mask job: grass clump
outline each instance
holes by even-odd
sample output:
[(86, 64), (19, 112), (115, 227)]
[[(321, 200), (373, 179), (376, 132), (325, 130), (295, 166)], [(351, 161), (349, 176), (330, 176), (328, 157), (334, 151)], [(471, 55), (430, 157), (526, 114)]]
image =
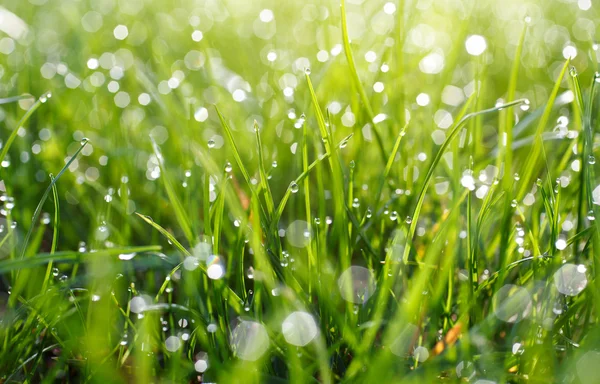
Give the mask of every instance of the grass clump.
[(228, 1), (58, 1), (29, 0), (0, 7), (0, 61), (0, 201), (0, 382), (353, 382), (596, 383), (595, 367), (600, 363), (598, 322), (600, 243), (600, 192), (595, 174), (598, 115), (598, 46), (594, 43), (596, 12), (586, 2), (546, 4), (484, 1), (358, 1), (293, 3)]

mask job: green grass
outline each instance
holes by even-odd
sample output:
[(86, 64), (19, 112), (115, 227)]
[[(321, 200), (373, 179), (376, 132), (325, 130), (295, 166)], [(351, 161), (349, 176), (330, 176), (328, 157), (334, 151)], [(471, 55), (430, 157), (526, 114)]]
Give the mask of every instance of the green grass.
[[(302, 382), (413, 383), (597, 383), (596, 367), (600, 364), (600, 181), (596, 176), (600, 101), (598, 65), (598, 10), (586, 2), (456, 1), (285, 1), (32, 0), (8, 2), (0, 10), (0, 383)], [(485, 37), (486, 47), (466, 44), (473, 34)], [(21, 34), (14, 15), (22, 19), (27, 31)]]

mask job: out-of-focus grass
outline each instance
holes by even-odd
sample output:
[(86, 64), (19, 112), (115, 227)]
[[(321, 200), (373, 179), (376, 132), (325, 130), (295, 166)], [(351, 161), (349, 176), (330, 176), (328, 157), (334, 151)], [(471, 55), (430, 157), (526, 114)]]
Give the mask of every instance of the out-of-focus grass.
[(22, 0), (0, 6), (0, 382), (454, 382), (503, 383), (552, 382), (597, 383), (595, 371), (600, 361), (597, 304), (600, 300), (599, 183), (595, 177), (598, 115), (598, 11), (589, 0), (545, 2), (443, 0), (307, 2), (181, 0), (172, 3), (153, 0)]

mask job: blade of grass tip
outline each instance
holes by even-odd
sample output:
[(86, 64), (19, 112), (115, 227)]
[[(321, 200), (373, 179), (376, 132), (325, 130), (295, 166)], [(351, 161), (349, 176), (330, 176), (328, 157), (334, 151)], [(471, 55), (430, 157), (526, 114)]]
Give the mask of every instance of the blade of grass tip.
[(379, 148), (381, 157), (384, 162), (386, 161), (386, 154), (385, 147), (383, 143), (383, 140), (374, 120), (374, 114), (364, 88), (361, 82), (357, 71), (353, 53), (350, 46), (350, 41), (348, 33), (345, 4), (345, 0), (341, 0), (341, 17), (342, 37), (345, 54), (351, 74), (351, 77), (354, 85), (359, 94), (362, 104), (366, 110), (370, 122)]
[(374, 211), (377, 212), (379, 208), (381, 202), (381, 198), (387, 177), (388, 177), (392, 167), (395, 159), (400, 147), (401, 140), (405, 135), (408, 123), (400, 130), (393, 147), (392, 151), (387, 160), (386, 166), (383, 174), (376, 194), (375, 207)]
[(154, 222), (154, 220), (150, 216), (144, 215), (136, 212), (134, 213), (154, 228), (172, 243), (175, 247), (181, 251), (184, 256), (192, 256), (189, 252), (173, 235), (158, 224)]
[(495, 112), (504, 108), (525, 103), (524, 99), (520, 99), (484, 110), (467, 114), (466, 113), (475, 96), (475, 92), (466, 102), (465, 105), (457, 117), (458, 122), (451, 128), (448, 136), (438, 151), (428, 170), (419, 193), (409, 229), (409, 232), (407, 237), (408, 241), (404, 249), (403, 260), (406, 263), (411, 250), (410, 244), (413, 240), (422, 206), (424, 201), (426, 192), (433, 175), (433, 173), (438, 163), (440, 162), (445, 151), (453, 140), (459, 133), (464, 125), (472, 118), (481, 115)]
[(174, 189), (168, 177), (166, 168), (164, 162), (164, 158), (160, 149), (153, 137), (150, 137), (154, 153), (157, 158), (161, 172), (161, 179), (165, 188), (169, 200), (172, 206), (172, 211), (174, 211), (178, 223), (183, 231), (186, 238), (191, 245), (194, 240), (194, 238), (189, 219), (181, 203), (178, 198)]
[(52, 188), (64, 173), (75, 160), (87, 144), (90, 141), (86, 138), (81, 140), (81, 145), (65, 165), (59, 172), (52, 180), (50, 184), (45, 191), (33, 214), (31, 225), (27, 233), (23, 243), (20, 258), (24, 258), (28, 243), (31, 236), (36, 223), (37, 223), (43, 206)]
[(562, 80), (566, 72), (571, 59), (567, 59), (554, 86), (536, 129), (536, 139), (533, 144), (532, 148), (527, 158), (523, 172), (521, 174), (521, 180), (520, 187), (515, 197), (520, 201), (531, 188), (531, 183), (538, 165), (540, 152), (543, 145), (541, 135), (547, 124), (556, 98), (561, 85)]
[(257, 121), (255, 119), (254, 124), (254, 129), (256, 136), (258, 151), (258, 156), (259, 170), (261, 181), (262, 188), (265, 192), (265, 199), (267, 210), (268, 217), (272, 216), (274, 208), (274, 204), (271, 190), (268, 181), (267, 174), (264, 162), (264, 158), (261, 138)]
[[(214, 107), (217, 114), (219, 118), (221, 124), (225, 132), (227, 140), (232, 149), (233, 156), (250, 190), (253, 197), (258, 199), (255, 189), (252, 184), (250, 178), (249, 174), (242, 160), (237, 147), (235, 143), (231, 129), (225, 119), (216, 105)], [(264, 218), (266, 217), (264, 205), (259, 204), (260, 208), (261, 217)]]
[(36, 110), (44, 103), (51, 97), (51, 93), (47, 92), (38, 98), (38, 99), (26, 112), (18, 123), (16, 128), (14, 129), (4, 145), (0, 154), (0, 163), (3, 161), (14, 140), (17, 138), (18, 132), (24, 125)]
[[(311, 163), (308, 167), (306, 171), (302, 172), (294, 181), (290, 183), (275, 212), (273, 221), (271, 223), (271, 231), (275, 230), (282, 215), (287, 201), (291, 195), (292, 186), (295, 184), (297, 185), (302, 182), (315, 167), (322, 161), (329, 158), (332, 153), (328, 152), (323, 154), (316, 160)], [(352, 133), (337, 144), (336, 149), (340, 147), (343, 143), (348, 141), (353, 135)]]
[(339, 158), (333, 149), (332, 137), (328, 129), (308, 72), (304, 74), (306, 78), (313, 106), (317, 119), (318, 126), (325, 145), (326, 152), (330, 154), (329, 161), (332, 179), (332, 195), (334, 202), (334, 215), (333, 232), (337, 234), (339, 241), (338, 249), (340, 258), (340, 262), (342, 270), (347, 269), (350, 265), (349, 241), (346, 222), (347, 222), (344, 200), (344, 192), (343, 173)]
[[(187, 257), (192, 256), (188, 250), (180, 243), (166, 230), (163, 227), (156, 223), (154, 221), (151, 217), (135, 212), (139, 217), (154, 228), (166, 238), (178, 249)], [(240, 304), (241, 300), (237, 294), (228, 286), (226, 286), (228, 290), (228, 294), (230, 297), (229, 303), (238, 313), (242, 309)], [(207, 276), (206, 266), (200, 264), (199, 269)], [(179, 264), (171, 273), (171, 275), (175, 271), (180, 268), (182, 264)]]
[[(51, 249), (50, 254), (53, 255), (56, 250), (58, 238), (59, 218), (60, 217), (59, 210), (59, 202), (57, 190), (55, 183), (52, 188), (54, 203), (54, 210), (53, 235)], [(53, 263), (51, 260), (48, 264), (44, 280), (42, 287), (42, 292), (46, 292), (47, 285), (50, 278), (50, 274), (52, 269)]]
[(34, 97), (33, 96), (26, 94), (23, 95), (13, 96), (12, 97), (0, 98), (0, 105), (16, 102), (22, 100), (28, 99), (32, 99)]

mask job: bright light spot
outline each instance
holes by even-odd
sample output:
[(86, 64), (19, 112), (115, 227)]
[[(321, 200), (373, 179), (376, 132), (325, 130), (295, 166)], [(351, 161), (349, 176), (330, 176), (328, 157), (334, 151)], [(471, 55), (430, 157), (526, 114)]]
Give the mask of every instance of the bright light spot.
[(370, 63), (374, 62), (376, 60), (377, 56), (375, 52), (373, 51), (367, 51), (365, 55), (365, 60)]
[(134, 313), (138, 314), (144, 311), (147, 306), (147, 302), (150, 302), (147, 297), (143, 296), (136, 296), (131, 299), (129, 303), (130, 310), (133, 314)]
[(394, 4), (395, 3), (389, 2), (384, 5), (383, 9), (386, 14), (390, 14), (390, 15), (396, 12), (396, 5)]
[(118, 91), (120, 87), (118, 82), (116, 81), (110, 81), (107, 86), (107, 90), (108, 88), (109, 92), (114, 93), (118, 92)]
[(301, 220), (296, 220), (291, 223), (287, 228), (285, 233), (285, 237), (288, 243), (293, 246), (298, 248), (302, 248), (307, 246), (310, 242), (311, 236), (311, 228), (309, 224), (305, 221)]
[(197, 109), (195, 113), (194, 112), (194, 117), (196, 121), (203, 122), (208, 118), (208, 111), (206, 108), (202, 107), (198, 109)]
[(561, 237), (556, 240), (555, 245), (558, 250), (564, 250), (567, 246), (567, 242), (565, 238)]
[(169, 336), (165, 341), (165, 348), (170, 352), (176, 352), (180, 348), (182, 344), (180, 339), (176, 336)]
[(460, 181), (462, 186), (466, 188), (471, 191), (475, 190), (476, 186), (475, 185), (475, 180), (474, 178), (468, 170), (462, 177)]
[(585, 11), (590, 9), (592, 5), (592, 4), (591, 0), (578, 0), (578, 6), (580, 9)]
[(373, 85), (373, 89), (376, 93), (380, 93), (383, 92), (384, 88), (384, 84), (381, 82), (377, 82)]
[(151, 98), (149, 94), (145, 93), (141, 93), (138, 97), (138, 101), (140, 105), (144, 105), (144, 106), (148, 105), (151, 101)]
[(64, 81), (66, 86), (71, 89), (74, 89), (80, 86), (81, 82), (81, 80), (71, 73), (68, 73), (65, 77)]
[(277, 53), (273, 51), (270, 51), (267, 55), (267, 60), (271, 62), (275, 61), (277, 58)]
[(115, 105), (120, 108), (124, 108), (128, 106), (130, 103), (130, 97), (128, 93), (126, 92), (121, 91), (116, 94), (114, 98)]
[(374, 116), (373, 121), (375, 124), (379, 123), (383, 121), (387, 118), (387, 115), (382, 113), (378, 114), (379, 115)]
[(225, 275), (225, 270), (221, 262), (220, 258), (216, 255), (211, 255), (207, 261), (207, 274), (210, 279), (216, 280), (221, 278)]
[(461, 104), (464, 100), (464, 93), (462, 89), (455, 86), (449, 85), (443, 88), (441, 99), (443, 103), (452, 106), (457, 106)]
[(297, 311), (289, 315), (282, 323), (282, 332), (284, 337), (288, 343), (297, 346), (305, 346), (317, 336), (318, 330), (316, 323), (312, 315), (305, 312)]
[(194, 365), (195, 370), (200, 373), (201, 373), (205, 372), (208, 368), (209, 367), (208, 360), (208, 355), (204, 352), (200, 352), (196, 357), (198, 359)]
[(419, 106), (427, 106), (430, 102), (430, 97), (428, 94), (424, 93), (420, 93), (416, 98), (416, 101)]
[(584, 290), (588, 283), (585, 266), (583, 266), (572, 264), (563, 264), (559, 270), (554, 273), (554, 283), (557, 289), (561, 294), (569, 296), (576, 296)]
[(487, 47), (486, 41), (484, 37), (479, 35), (470, 35), (465, 42), (465, 46), (467, 51), (470, 55), (477, 56), (481, 55), (485, 51)]
[(132, 260), (136, 255), (136, 253), (134, 252), (132, 253), (127, 253), (121, 254), (118, 256), (120, 260)]
[(193, 41), (198, 42), (202, 40), (203, 39), (203, 35), (202, 31), (196, 30), (191, 35)]
[[(598, 205), (600, 205), (600, 185), (598, 185), (592, 192), (592, 194), (593, 204)], [(579, 162), (576, 167), (577, 169), (578, 171), (580, 167)]]
[(576, 57), (577, 55), (577, 50), (575, 46), (568, 44), (563, 49), (562, 53), (564, 58), (567, 59), (572, 59)]
[(117, 25), (113, 31), (114, 37), (118, 40), (123, 40), (126, 38), (127, 38), (129, 32), (127, 27), (124, 25)]
[(434, 120), (436, 124), (439, 128), (445, 129), (449, 128), (452, 125), (453, 121), (452, 115), (447, 111), (442, 109), (435, 111), (434, 118)]
[(529, 316), (532, 308), (531, 297), (527, 289), (514, 285), (508, 284), (499, 289), (494, 295), (493, 302), (494, 313), (500, 320), (511, 323), (515, 323), (520, 321)]
[(266, 23), (270, 22), (274, 19), (274, 15), (271, 9), (264, 9), (260, 12), (259, 17), (261, 21)]
[(233, 99), (237, 102), (241, 102), (245, 100), (246, 98), (246, 93), (244, 90), (240, 89), (236, 89), (232, 94)]
[(268, 334), (264, 326), (258, 322), (242, 320), (235, 328), (232, 332), (230, 339), (231, 347), (239, 359), (250, 361), (256, 361), (265, 353), (269, 346), (270, 341), (269, 340)]
[(90, 58), (87, 62), (87, 67), (90, 69), (94, 70), (98, 68), (99, 67), (99, 63), (98, 59), (94, 58)]
[(419, 63), (419, 68), (423, 73), (430, 74), (436, 74), (440, 72), (443, 68), (445, 64), (445, 60), (443, 55), (437, 52), (433, 52), (424, 57)]
[(320, 50), (317, 54), (316, 56), (318, 61), (321, 62), (326, 62), (329, 58), (329, 53), (325, 50)]
[(418, 346), (420, 347), (416, 347), (413, 353), (415, 360), (422, 362), (426, 361), (429, 357), (429, 354), (428, 349), (422, 346)]
[(433, 131), (431, 135), (432, 139), (436, 145), (442, 145), (446, 138), (445, 132), (442, 130), (438, 129), (438, 130)]
[(376, 287), (376, 283), (372, 272), (366, 268), (358, 266), (352, 266), (343, 272), (338, 280), (338, 288), (343, 299), (349, 302), (360, 304), (364, 303), (374, 294)]
[(334, 101), (330, 103), (327, 108), (331, 114), (335, 115), (339, 113), (341, 111), (342, 107), (342, 106), (339, 102), (335, 101)]

